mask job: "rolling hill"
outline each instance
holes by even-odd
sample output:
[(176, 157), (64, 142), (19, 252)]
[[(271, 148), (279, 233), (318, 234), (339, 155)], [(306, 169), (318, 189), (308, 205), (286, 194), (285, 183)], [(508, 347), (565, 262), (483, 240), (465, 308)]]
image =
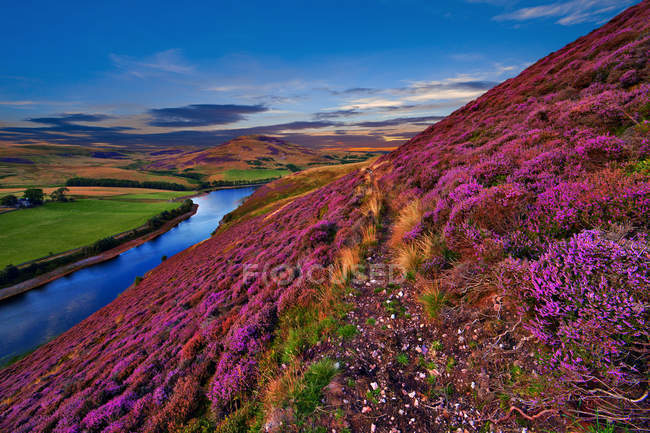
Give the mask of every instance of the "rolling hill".
[(289, 173), (313, 166), (360, 162), (376, 155), (371, 152), (324, 151), (286, 142), (279, 138), (258, 135), (239, 137), (222, 144), (207, 148), (188, 145), (181, 148), (167, 148), (162, 150), (150, 147), (99, 146), (90, 147), (59, 145), (4, 145), (0, 151), (0, 186), (22, 186), (33, 185), (44, 186), (63, 185), (67, 179), (74, 177), (87, 178), (107, 178), (140, 181), (155, 181), (179, 183), (188, 187), (196, 186), (199, 182), (243, 180), (255, 181), (280, 177)]
[(311, 166), (331, 164), (339, 162), (357, 162), (367, 158), (366, 154), (359, 154), (343, 152), (329, 154), (322, 151), (295, 144), (289, 143), (279, 138), (260, 135), (252, 135), (239, 137), (224, 143), (205, 150), (184, 152), (158, 160), (145, 168), (152, 170), (194, 171), (205, 174), (210, 181), (217, 180), (234, 180), (247, 175), (262, 178), (271, 178)]
[[(16, 432), (288, 432), (534, 431), (617, 431), (647, 429), (650, 256), (649, 98), (650, 3), (645, 0), (591, 33), (544, 58), (379, 159), (306, 194), (289, 183), (265, 185), (251, 197), (250, 211), (205, 241), (163, 262), (116, 300), (64, 334), (0, 372), (0, 430)], [(391, 280), (392, 264), (405, 271)]]

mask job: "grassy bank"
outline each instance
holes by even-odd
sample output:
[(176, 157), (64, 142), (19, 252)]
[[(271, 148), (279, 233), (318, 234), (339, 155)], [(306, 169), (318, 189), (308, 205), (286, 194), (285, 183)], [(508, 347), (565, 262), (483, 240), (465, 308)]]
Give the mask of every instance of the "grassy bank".
[(5, 247), (0, 250), (0, 268), (10, 264), (18, 264), (54, 253), (58, 253), (90, 244), (98, 240), (142, 225), (151, 217), (163, 211), (178, 207), (178, 203), (167, 202), (167, 194), (161, 192), (144, 197), (140, 194), (115, 196), (108, 199), (82, 199), (67, 203), (47, 202), (43, 205), (35, 208), (18, 210), (0, 215), (0, 243)]

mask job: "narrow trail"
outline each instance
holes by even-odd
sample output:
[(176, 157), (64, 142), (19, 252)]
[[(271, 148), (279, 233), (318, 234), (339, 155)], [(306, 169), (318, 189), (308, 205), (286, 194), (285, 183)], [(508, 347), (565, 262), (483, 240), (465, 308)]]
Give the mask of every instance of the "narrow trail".
[[(467, 326), (459, 328), (450, 314), (445, 315), (438, 323), (433, 324), (417, 301), (413, 283), (409, 281), (388, 285), (386, 275), (379, 275), (372, 280), (351, 282), (351, 290), (345, 297), (345, 301), (354, 306), (344, 320), (357, 328), (356, 335), (316, 346), (308, 356), (315, 359), (324, 357), (339, 360), (341, 372), (324, 391), (324, 411), (329, 414), (329, 432), (371, 432), (429, 432), (446, 431), (477, 432), (485, 425), (485, 417), (475, 408), (474, 397), (478, 392), (477, 381), (487, 382), (487, 378), (471, 377), (468, 368), (472, 351), (469, 344), (479, 338), (480, 329)], [(379, 246), (366, 257), (367, 265), (387, 264), (391, 261), (385, 247)]]

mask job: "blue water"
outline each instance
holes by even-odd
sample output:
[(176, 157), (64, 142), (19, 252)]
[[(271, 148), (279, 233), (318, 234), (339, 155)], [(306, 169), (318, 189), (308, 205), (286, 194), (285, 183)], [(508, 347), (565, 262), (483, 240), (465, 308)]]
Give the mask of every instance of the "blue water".
[(159, 237), (127, 251), (113, 259), (75, 272), (36, 289), (0, 302), (0, 364), (12, 357), (31, 350), (64, 332), (113, 300), (133, 283), (134, 279), (160, 264), (163, 255), (171, 256), (209, 237), (223, 216), (237, 207), (243, 199), (254, 191), (253, 187), (220, 190), (192, 199), (199, 207), (195, 215)]

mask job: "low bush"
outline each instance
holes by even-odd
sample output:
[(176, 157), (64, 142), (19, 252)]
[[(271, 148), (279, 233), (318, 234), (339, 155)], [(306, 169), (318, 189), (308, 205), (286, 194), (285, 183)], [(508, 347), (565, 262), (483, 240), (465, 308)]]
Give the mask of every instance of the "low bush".
[[(545, 372), (558, 377), (557, 389), (550, 391), (563, 403), (580, 403), (582, 412), (599, 410), (602, 416), (613, 418), (625, 417), (631, 420), (644, 413), (630, 401), (642, 394), (647, 375), (649, 358), (647, 348), (650, 337), (647, 324), (650, 317), (650, 258), (647, 239), (624, 240), (612, 240), (600, 231), (585, 231), (567, 240), (553, 243), (539, 260), (529, 264), (530, 283), (520, 294), (525, 327), (548, 349), (544, 358)], [(603, 406), (602, 401), (610, 399), (610, 403)]]

